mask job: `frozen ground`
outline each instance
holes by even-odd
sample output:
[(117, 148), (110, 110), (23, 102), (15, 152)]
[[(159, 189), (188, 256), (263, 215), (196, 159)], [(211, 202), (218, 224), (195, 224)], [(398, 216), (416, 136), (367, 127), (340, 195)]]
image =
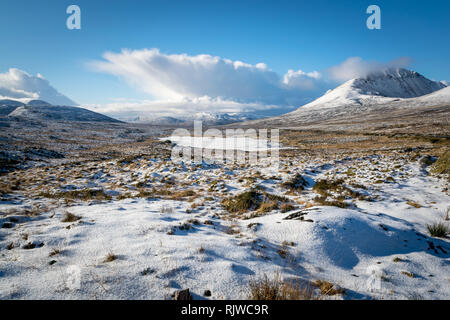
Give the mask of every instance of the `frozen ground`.
[(280, 146), (277, 140), (257, 138), (257, 132), (255, 129), (254, 133), (255, 139), (248, 136), (241, 136), (237, 135), (229, 136), (205, 136), (201, 137), (191, 136), (171, 136), (167, 138), (160, 138), (163, 140), (167, 139), (181, 147), (189, 147), (202, 149), (221, 150), (234, 150), (251, 152), (262, 151), (266, 151), (274, 149), (280, 149)]
[[(306, 281), (325, 280), (344, 289), (346, 293), (327, 297), (333, 299), (450, 299), (450, 239), (430, 237), (426, 225), (443, 220), (450, 203), (447, 178), (430, 175), (430, 167), (408, 154), (397, 152), (384, 154), (369, 154), (364, 156), (311, 158), (299, 156), (292, 159), (282, 159), (279, 173), (275, 174), (267, 169), (242, 165), (173, 164), (169, 161), (140, 156), (118, 161), (99, 161), (50, 167), (36, 167), (2, 176), (2, 182), (22, 181), (18, 191), (3, 193), (0, 205), (0, 299), (170, 299), (174, 291), (190, 287), (195, 299), (202, 299), (204, 290), (212, 291), (212, 299), (247, 298), (249, 281), (264, 274), (273, 275), (279, 272), (285, 280), (298, 279)], [(250, 209), (246, 212), (232, 213), (226, 211), (222, 201), (250, 189), (282, 196), (291, 206), (285, 210), (277, 205), (267, 210)], [(315, 183), (324, 179), (342, 182), (342, 186), (329, 191), (335, 205), (321, 203)], [(301, 174), (306, 184), (304, 190), (287, 190), (284, 183), (297, 174)], [(68, 211), (80, 219), (70, 222), (61, 222)], [(73, 191), (92, 190), (87, 194), (73, 193)]]

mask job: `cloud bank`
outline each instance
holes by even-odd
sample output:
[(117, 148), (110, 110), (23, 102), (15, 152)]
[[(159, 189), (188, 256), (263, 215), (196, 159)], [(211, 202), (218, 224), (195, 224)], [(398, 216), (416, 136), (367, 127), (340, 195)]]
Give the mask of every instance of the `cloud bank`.
[(399, 58), (389, 62), (385, 63), (374, 61), (366, 61), (359, 57), (350, 57), (337, 66), (331, 67), (328, 71), (331, 79), (342, 82), (355, 78), (364, 77), (372, 73), (382, 71), (391, 68), (405, 68), (409, 66), (412, 62), (410, 58), (406, 57)]
[(156, 49), (130, 50), (125, 49), (118, 53), (106, 52), (101, 60), (89, 62), (90, 67), (96, 71), (113, 75), (123, 79), (133, 87), (148, 94), (155, 100), (136, 103), (115, 103), (94, 107), (110, 115), (124, 114), (126, 110), (134, 114), (142, 113), (162, 115), (180, 115), (193, 112), (262, 112), (266, 115), (273, 115), (287, 112), (311, 101), (345, 81), (389, 68), (407, 67), (411, 62), (409, 58), (402, 58), (386, 63), (366, 61), (359, 57), (351, 57), (339, 64), (321, 72), (317, 71), (306, 72), (301, 70), (290, 70), (281, 76), (267, 67), (265, 63), (250, 64), (205, 54), (193, 56), (185, 54), (165, 54)]
[(33, 76), (21, 70), (13, 68), (10, 68), (8, 72), (0, 73), (0, 99), (9, 99), (18, 100), (22, 102), (27, 102), (31, 100), (40, 99), (55, 105), (63, 105), (70, 106), (77, 105), (75, 102), (58, 92), (55, 88), (50, 85), (50, 83), (39, 74), (37, 76)]
[[(108, 52), (103, 55), (103, 59), (88, 63), (97, 72), (110, 74), (123, 79), (131, 86), (148, 94), (149, 99), (144, 101), (120, 101), (99, 105), (85, 105), (86, 108), (128, 121), (133, 119), (166, 116), (172, 116), (182, 118), (197, 113), (235, 113), (250, 112), (255, 115), (268, 116), (289, 112), (309, 102), (345, 81), (353, 78), (366, 76), (370, 73), (392, 67), (406, 67), (411, 61), (407, 58), (402, 58), (386, 63), (366, 61), (359, 57), (352, 57), (335, 66), (321, 72), (317, 71), (289, 70), (283, 75), (274, 72), (264, 63), (251, 64), (240, 61), (235, 61), (205, 54), (193, 56), (185, 54), (165, 54), (156, 49), (145, 49), (141, 50), (123, 50), (117, 53)], [(56, 105), (76, 105), (76, 103), (60, 93), (45, 79), (39, 74), (34, 76), (18, 69), (11, 68), (8, 72), (0, 74), (0, 99), (13, 99), (25, 102), (34, 99), (41, 99)]]
[[(168, 116), (183, 119), (197, 114), (208, 113), (227, 113), (232, 114), (236, 113), (249, 112), (263, 116), (266, 115), (271, 115), (274, 109), (280, 110), (280, 106), (276, 105), (269, 105), (258, 103), (252, 103), (238, 102), (230, 100), (224, 100), (220, 98), (212, 98), (205, 96), (198, 98), (186, 98), (179, 100), (159, 100), (133, 101), (121, 101), (105, 104), (90, 105), (85, 107), (93, 111), (105, 114), (124, 121), (133, 121), (151, 118), (152, 117), (161, 117)], [(292, 111), (295, 107), (289, 108), (287, 107), (284, 112)]]
[(171, 100), (196, 99), (202, 97), (245, 103), (256, 103), (285, 106), (305, 102), (322, 91), (319, 72), (306, 73), (300, 70), (296, 71), (291, 70), (283, 77), (272, 71), (263, 63), (253, 65), (239, 61), (235, 61), (205, 54), (201, 55), (191, 56), (184, 54), (163, 54), (157, 49), (145, 49), (143, 50), (123, 50), (119, 53), (106, 52), (103, 56), (104, 60), (91, 62), (90, 65), (97, 71), (108, 73), (123, 78), (131, 85), (147, 93), (158, 100)]

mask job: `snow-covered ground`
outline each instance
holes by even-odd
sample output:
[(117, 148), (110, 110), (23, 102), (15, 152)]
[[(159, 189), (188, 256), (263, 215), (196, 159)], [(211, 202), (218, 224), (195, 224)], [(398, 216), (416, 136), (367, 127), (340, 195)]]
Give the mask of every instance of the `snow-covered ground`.
[[(212, 291), (212, 299), (247, 298), (248, 282), (264, 274), (272, 275), (279, 273), (286, 279), (325, 280), (345, 289), (345, 294), (329, 297), (335, 299), (450, 299), (450, 240), (429, 236), (426, 225), (442, 220), (450, 203), (447, 180), (430, 175), (428, 168), (401, 155), (371, 155), (364, 157), (305, 161), (301, 158), (282, 162), (278, 177), (266, 176), (263, 168), (228, 165), (206, 165), (174, 164), (168, 161), (141, 158), (118, 164), (110, 161), (87, 163), (80, 169), (76, 167), (33, 168), (28, 176), (35, 180), (27, 191), (6, 197), (0, 203), (0, 223), (7, 226), (0, 229), (0, 299), (170, 299), (174, 291), (188, 287), (196, 299), (201, 299), (205, 290)], [(296, 209), (283, 213), (278, 208), (252, 218), (232, 217), (220, 203), (223, 198), (235, 195), (256, 186), (272, 194), (282, 195), (297, 205)], [(317, 196), (313, 186), (319, 179), (339, 179), (365, 197), (353, 198), (345, 197), (346, 208), (320, 205), (313, 200)], [(49, 199), (39, 193), (46, 188), (48, 193), (87, 188), (103, 190), (112, 199), (86, 200)], [(281, 184), (296, 173), (300, 173), (309, 184), (302, 192), (287, 193)], [(163, 196), (138, 196), (142, 188), (174, 188)], [(189, 197), (170, 198), (179, 190), (193, 190)], [(81, 218), (72, 222), (61, 222), (67, 211)], [(27, 209), (40, 214), (23, 214)], [(115, 257), (108, 262), (107, 255)]]
[(174, 135), (167, 138), (161, 138), (161, 140), (168, 140), (182, 147), (189, 147), (202, 149), (221, 150), (235, 150), (252, 152), (259, 151), (265, 151), (273, 149), (281, 149), (278, 140), (259, 138), (256, 131), (254, 131), (254, 138), (247, 136), (232, 136), (228, 137), (218, 136), (207, 136), (203, 137), (191, 136), (178, 136)]

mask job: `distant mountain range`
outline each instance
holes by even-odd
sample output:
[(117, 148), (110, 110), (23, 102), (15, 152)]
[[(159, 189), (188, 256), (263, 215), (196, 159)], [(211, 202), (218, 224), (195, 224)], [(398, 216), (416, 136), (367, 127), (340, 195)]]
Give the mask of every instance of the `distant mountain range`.
[(192, 125), (194, 121), (202, 121), (203, 124), (208, 125), (220, 125), (250, 120), (258, 119), (259, 117), (255, 116), (250, 113), (213, 113), (203, 112), (201, 113), (195, 113), (191, 115), (185, 116), (179, 118), (171, 117), (159, 117), (153, 118), (139, 117), (135, 118), (132, 122), (140, 123), (144, 123), (153, 125), (170, 126), (182, 125), (185, 126)]
[[(39, 121), (48, 121), (52, 120), (59, 121), (83, 121), (106, 122), (123, 122), (104, 115), (81, 107), (63, 106), (54, 106), (47, 102), (40, 100), (32, 100), (26, 103), (9, 99), (0, 100), (0, 116), (4, 119), (25, 119)], [(192, 125), (195, 120), (201, 121), (206, 125), (219, 125), (248, 120), (252, 120), (258, 118), (248, 113), (205, 113), (196, 113), (182, 118), (168, 117), (138, 117), (129, 120), (130, 122), (164, 126), (187, 126)]]
[[(257, 115), (250, 113), (195, 113), (191, 115), (179, 117), (137, 117), (129, 120), (130, 122), (143, 123), (164, 126), (189, 126), (196, 120), (200, 120), (206, 125), (224, 125), (232, 123), (258, 124), (282, 126), (287, 124), (304, 123), (342, 117), (347, 117), (372, 111), (381, 106), (389, 108), (421, 107), (431, 105), (450, 104), (450, 88), (443, 83), (430, 80), (416, 72), (400, 68), (376, 72), (360, 78), (352, 79), (332, 90), (327, 91), (323, 96), (289, 113), (276, 117), (259, 119)], [(24, 119), (36, 121), (82, 121), (105, 122), (122, 122), (110, 117), (80, 107), (64, 106), (55, 106), (42, 100), (32, 100), (25, 103), (10, 99), (0, 100), (0, 117), (4, 120), (13, 119), (17, 120)]]
[(13, 100), (7, 99), (5, 100), (0, 100), (0, 117), (4, 120), (18, 120), (49, 121), (71, 121), (114, 122), (119, 123), (120, 121), (101, 114), (80, 107), (62, 106), (54, 106), (42, 100), (32, 100), (26, 103), (27, 104)]

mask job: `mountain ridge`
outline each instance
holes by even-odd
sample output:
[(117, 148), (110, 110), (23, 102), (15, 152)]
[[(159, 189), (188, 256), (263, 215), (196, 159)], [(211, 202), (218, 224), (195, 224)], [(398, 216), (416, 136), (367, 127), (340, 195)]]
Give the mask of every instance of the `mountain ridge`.
[(232, 124), (227, 127), (259, 127), (316, 129), (335, 130), (340, 130), (352, 128), (359, 129), (366, 127), (381, 127), (388, 126), (395, 127), (400, 123), (411, 130), (421, 127), (426, 124), (420, 122), (426, 121), (427, 125), (434, 123), (436, 132), (447, 126), (450, 118), (450, 88), (443, 83), (430, 80), (413, 71), (408, 71), (410, 75), (420, 80), (415, 84), (422, 84), (421, 91), (410, 91), (405, 94), (410, 95), (428, 92), (426, 94), (411, 98), (389, 97), (367, 94), (368, 91), (357, 90), (353, 87), (355, 79), (350, 80), (334, 89), (329, 91), (317, 99), (291, 112), (280, 116)]
[(5, 120), (18, 120), (49, 121), (70, 121), (79, 122), (83, 121), (90, 122), (106, 122), (121, 123), (121, 121), (93, 111), (79, 107), (69, 106), (55, 106), (45, 101), (39, 100), (32, 100), (25, 104), (19, 101), (9, 99), (0, 100), (0, 116)]
[(429, 80), (417, 72), (400, 68), (395, 69), (388, 69), (370, 74), (364, 77), (349, 80), (332, 90), (328, 90), (325, 94), (313, 101), (307, 104), (302, 106), (288, 114), (294, 114), (299, 111), (310, 108), (320, 108), (339, 107), (345, 105), (363, 105), (378, 104), (390, 102), (400, 99), (408, 99), (426, 95), (446, 87), (446, 85), (440, 82)]

